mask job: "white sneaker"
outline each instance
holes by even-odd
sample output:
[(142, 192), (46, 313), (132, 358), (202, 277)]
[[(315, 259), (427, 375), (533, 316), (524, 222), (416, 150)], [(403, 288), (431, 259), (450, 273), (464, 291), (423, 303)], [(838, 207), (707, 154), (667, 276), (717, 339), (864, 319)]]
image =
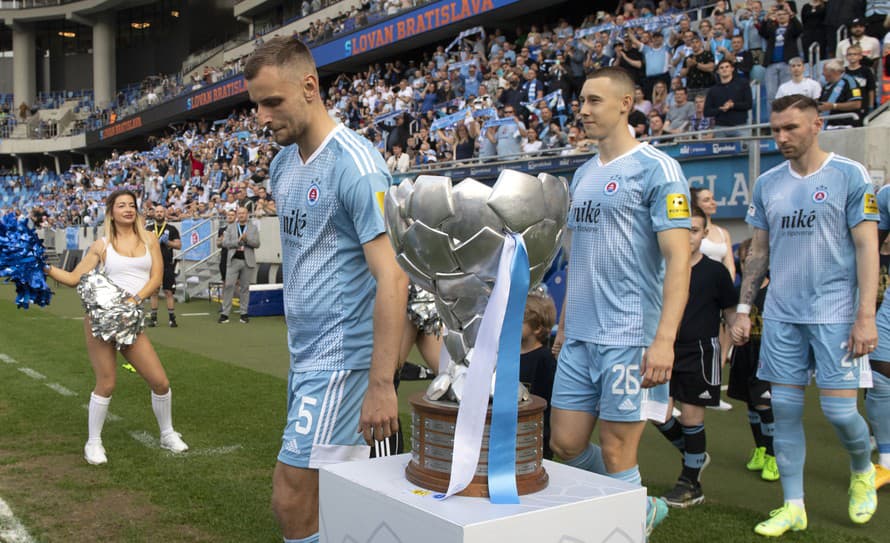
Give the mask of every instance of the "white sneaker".
[(160, 437), (160, 447), (175, 453), (181, 453), (187, 451), (189, 448), (187, 444), (181, 439), (181, 434), (177, 432), (172, 432), (166, 435)]
[(105, 450), (101, 442), (95, 443), (87, 442), (84, 447), (84, 457), (87, 462), (92, 465), (101, 465), (107, 463), (107, 458)]

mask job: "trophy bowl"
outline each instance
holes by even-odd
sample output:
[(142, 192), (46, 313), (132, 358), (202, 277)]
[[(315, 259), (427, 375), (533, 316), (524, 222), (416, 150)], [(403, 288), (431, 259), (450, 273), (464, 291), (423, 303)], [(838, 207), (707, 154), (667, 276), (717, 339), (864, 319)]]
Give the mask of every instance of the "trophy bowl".
[[(559, 250), (565, 230), (569, 199), (566, 180), (547, 174), (531, 175), (513, 170), (503, 170), (492, 188), (469, 177), (453, 185), (450, 177), (423, 175), (390, 188), (384, 200), (386, 229), (399, 263), (416, 285), (432, 293), (445, 328), (444, 344), (451, 361), (434, 380), (423, 397), (412, 398), (413, 439), (412, 458), (406, 471), (408, 479), (422, 487), (440, 491), (447, 487), (456, 417), (468, 368), (486, 307), (498, 276), (501, 252), (507, 236), (520, 235), (528, 256), (530, 287), (537, 287)], [(542, 465), (544, 400), (529, 396), (522, 386), (519, 408), (516, 463), (517, 485), (521, 493), (535, 492), (546, 486), (547, 478)], [(487, 496), (486, 468), (487, 442), (484, 438), (474, 481), (461, 495)]]

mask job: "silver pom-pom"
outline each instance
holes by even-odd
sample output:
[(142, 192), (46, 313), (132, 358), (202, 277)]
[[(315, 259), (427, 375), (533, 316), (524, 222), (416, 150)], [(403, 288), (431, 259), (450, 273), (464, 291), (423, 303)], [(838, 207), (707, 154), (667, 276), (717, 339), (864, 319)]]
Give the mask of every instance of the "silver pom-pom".
[(144, 311), (142, 306), (126, 302), (131, 295), (116, 285), (102, 272), (95, 270), (83, 275), (76, 289), (81, 298), (82, 304), (90, 320), (91, 332), (93, 336), (104, 341), (114, 344), (116, 349), (120, 350), (134, 343), (138, 335), (142, 332), (144, 324)]

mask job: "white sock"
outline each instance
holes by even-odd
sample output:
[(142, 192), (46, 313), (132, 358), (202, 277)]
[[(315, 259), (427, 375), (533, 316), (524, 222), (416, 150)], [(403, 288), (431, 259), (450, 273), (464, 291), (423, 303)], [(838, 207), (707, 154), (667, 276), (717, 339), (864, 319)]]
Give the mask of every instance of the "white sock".
[(101, 434), (108, 411), (111, 397), (102, 397), (91, 392), (88, 414), (88, 443), (101, 443)]
[(879, 463), (882, 467), (890, 469), (890, 453), (881, 453), (879, 456)]
[(803, 509), (804, 507), (804, 499), (802, 498), (800, 499), (792, 499), (786, 500), (786, 502), (801, 508)]
[(167, 393), (163, 395), (157, 395), (152, 390), (151, 394), (152, 408), (158, 422), (160, 433), (162, 437), (173, 432), (172, 417), (172, 402), (171, 400), (172, 390), (168, 389)]

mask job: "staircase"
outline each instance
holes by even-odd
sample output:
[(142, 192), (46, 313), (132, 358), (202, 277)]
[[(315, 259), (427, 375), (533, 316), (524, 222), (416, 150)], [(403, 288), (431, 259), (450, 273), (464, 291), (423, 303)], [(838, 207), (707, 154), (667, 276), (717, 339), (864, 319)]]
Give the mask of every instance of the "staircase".
[(200, 298), (205, 299), (210, 298), (210, 283), (222, 283), (222, 277), (219, 270), (219, 256), (220, 252), (217, 248), (205, 259), (197, 262), (189, 261), (180, 261), (175, 294), (177, 302), (186, 302), (193, 298)]

